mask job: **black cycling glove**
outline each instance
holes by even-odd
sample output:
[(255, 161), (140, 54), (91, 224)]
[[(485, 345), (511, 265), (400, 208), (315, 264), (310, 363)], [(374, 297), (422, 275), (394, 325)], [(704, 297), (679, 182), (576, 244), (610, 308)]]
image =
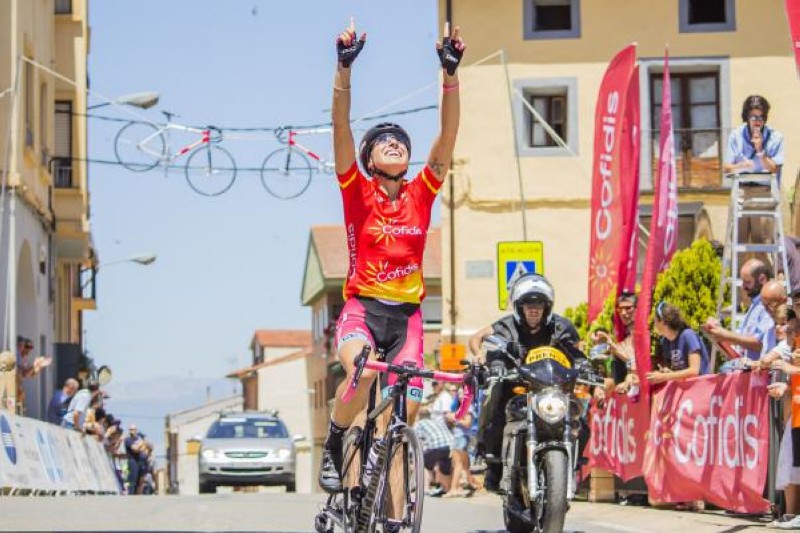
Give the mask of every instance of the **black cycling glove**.
[(349, 46), (347, 46), (338, 38), (336, 43), (338, 59), (344, 68), (349, 68), (355, 60), (365, 44), (365, 40), (363, 37), (359, 39), (353, 34), (353, 38)]
[(448, 75), (453, 75), (458, 67), (464, 52), (464, 44), (460, 41), (454, 41), (449, 37), (444, 37), (441, 48), (437, 48), (437, 52), (443, 69), (445, 69)]

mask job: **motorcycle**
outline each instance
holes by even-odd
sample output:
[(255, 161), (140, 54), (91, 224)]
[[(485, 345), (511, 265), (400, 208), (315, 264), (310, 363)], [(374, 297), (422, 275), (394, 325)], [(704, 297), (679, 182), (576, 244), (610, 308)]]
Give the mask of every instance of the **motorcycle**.
[(496, 386), (508, 381), (513, 387), (514, 394), (505, 406), (505, 421), (502, 449), (503, 474), (500, 484), (502, 494), (505, 526), (512, 533), (562, 533), (569, 502), (575, 497), (579, 459), (578, 433), (581, 427), (581, 419), (586, 413), (586, 404), (575, 396), (575, 385), (603, 386), (602, 378), (596, 374), (589, 363), (577, 369), (564, 352), (553, 346), (545, 346), (533, 349), (519, 358), (509, 352), (512, 343), (496, 335), (489, 335), (483, 340), (486, 350), (501, 352), (513, 364), (513, 368), (505, 371), (505, 366), (489, 380)]

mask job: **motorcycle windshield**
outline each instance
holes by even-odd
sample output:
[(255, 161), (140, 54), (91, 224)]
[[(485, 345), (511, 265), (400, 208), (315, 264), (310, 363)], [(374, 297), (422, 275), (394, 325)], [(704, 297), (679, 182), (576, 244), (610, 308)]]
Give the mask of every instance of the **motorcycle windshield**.
[(529, 383), (535, 392), (544, 388), (555, 386), (566, 390), (570, 390), (578, 375), (578, 371), (573, 368), (569, 368), (555, 360), (551, 359), (542, 359), (542, 360), (523, 365), (520, 369), (522, 377)]

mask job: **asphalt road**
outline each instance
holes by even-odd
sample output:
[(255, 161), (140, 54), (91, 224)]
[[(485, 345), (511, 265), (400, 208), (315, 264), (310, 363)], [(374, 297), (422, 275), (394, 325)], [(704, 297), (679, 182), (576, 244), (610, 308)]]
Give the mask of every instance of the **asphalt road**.
[[(313, 518), (322, 502), (322, 496), (278, 493), (230, 493), (202, 496), (129, 497), (115, 496), (87, 497), (0, 497), (0, 531), (44, 531), (127, 532), (148, 531), (171, 532), (208, 532), (313, 533)], [(576, 502), (568, 515), (566, 532), (614, 533), (667, 532), (694, 533), (764, 531), (763, 523), (730, 518), (720, 514), (679, 512), (637, 507)], [(468, 499), (441, 500), (426, 497), (423, 532), (472, 533), (499, 533), (504, 531), (499, 497), (484, 494)]]

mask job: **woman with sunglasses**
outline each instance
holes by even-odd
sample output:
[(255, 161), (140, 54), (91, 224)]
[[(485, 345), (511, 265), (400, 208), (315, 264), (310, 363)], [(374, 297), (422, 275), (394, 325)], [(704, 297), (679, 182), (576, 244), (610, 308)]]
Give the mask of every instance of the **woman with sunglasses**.
[(675, 306), (662, 301), (656, 306), (654, 327), (661, 338), (660, 344), (662, 357), (667, 365), (659, 365), (659, 370), (652, 371), (647, 374), (647, 380), (651, 385), (673, 380), (681, 380), (708, 373), (709, 360), (707, 349), (696, 332), (688, 326), (679, 309)]
[[(383, 123), (371, 128), (363, 137), (357, 153), (350, 122), (351, 92), (351, 67), (366, 43), (366, 34), (357, 35), (353, 20), (338, 37), (336, 43), (338, 61), (333, 90), (332, 116), (335, 165), (343, 203), (349, 262), (348, 274), (344, 284), (345, 304), (336, 327), (336, 346), (339, 360), (347, 374), (336, 394), (319, 477), (320, 486), (329, 493), (343, 490), (340, 478), (343, 435), (366, 403), (374, 372), (365, 371), (354, 398), (346, 404), (340, 399), (354, 369), (354, 360), (364, 346), (383, 349), (388, 363), (410, 363), (423, 368), (423, 337), (420, 304), (425, 295), (422, 262), (433, 204), (451, 164), (460, 118), (459, 82), (457, 72), (465, 47), (458, 26), (451, 34), (446, 26), (444, 38), (435, 46), (442, 68), (442, 94), (440, 110), (440, 132), (434, 141), (425, 167), (412, 180), (403, 180), (408, 170), (411, 145), (408, 133), (397, 124)], [(422, 398), (422, 381), (415, 378), (409, 386), (408, 419), (412, 425)], [(381, 387), (384, 391), (393, 384), (395, 377), (383, 375)]]

